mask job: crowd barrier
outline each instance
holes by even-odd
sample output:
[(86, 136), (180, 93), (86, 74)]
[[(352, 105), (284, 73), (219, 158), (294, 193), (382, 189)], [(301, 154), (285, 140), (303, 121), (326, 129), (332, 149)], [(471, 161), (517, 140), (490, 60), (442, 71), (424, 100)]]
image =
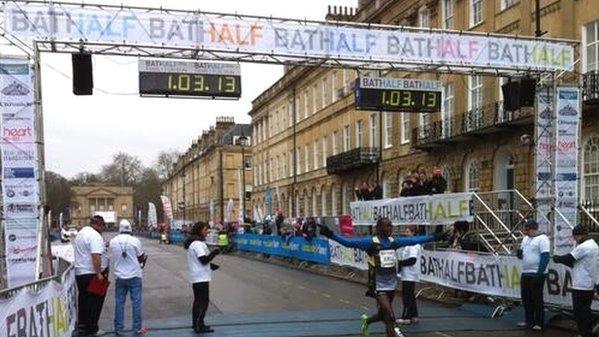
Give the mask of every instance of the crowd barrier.
[(302, 237), (292, 237), (288, 238), (277, 236), (250, 234), (239, 234), (234, 236), (233, 243), (238, 250), (254, 252), (292, 258), (323, 264), (330, 264), (329, 244), (327, 240), (319, 238), (315, 238), (309, 241)]
[(74, 333), (77, 316), (76, 302), (77, 304), (75, 275), (74, 268), (68, 261), (58, 258), (56, 263), (57, 271), (55, 276), (17, 287), (0, 291), (0, 318), (0, 336), (36, 336), (59, 337), (70, 337)]

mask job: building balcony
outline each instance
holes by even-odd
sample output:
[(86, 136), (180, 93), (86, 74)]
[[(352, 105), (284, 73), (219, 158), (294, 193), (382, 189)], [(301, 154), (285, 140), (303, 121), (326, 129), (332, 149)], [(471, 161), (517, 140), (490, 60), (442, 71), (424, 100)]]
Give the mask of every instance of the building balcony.
[(521, 125), (532, 124), (534, 119), (534, 108), (530, 107), (526, 107), (515, 111), (507, 111), (503, 109), (503, 101), (498, 102), (475, 109), (466, 112), (452, 117), (422, 125), (412, 130), (412, 141), (415, 147), (424, 150), (441, 146), (449, 143), (463, 141), (477, 136), (505, 131), (506, 128)]
[(583, 103), (591, 105), (599, 105), (599, 71), (593, 71), (583, 74)]
[(375, 147), (362, 147), (354, 149), (333, 156), (327, 157), (326, 164), (327, 174), (333, 174), (340, 173), (345, 171), (363, 168), (375, 164), (379, 163), (379, 149)]

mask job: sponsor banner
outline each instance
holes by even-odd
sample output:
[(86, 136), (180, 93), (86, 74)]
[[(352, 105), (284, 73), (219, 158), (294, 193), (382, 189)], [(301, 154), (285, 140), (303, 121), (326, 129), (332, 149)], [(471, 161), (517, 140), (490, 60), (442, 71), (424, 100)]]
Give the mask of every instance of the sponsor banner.
[(392, 221), (394, 225), (429, 225), (452, 224), (456, 221), (463, 220), (473, 222), (472, 197), (472, 193), (453, 193), (451, 194), (441, 194), (425, 196), (395, 198), (369, 201), (356, 201), (350, 203), (350, 209), (355, 225), (373, 225), (380, 217), (387, 217)]
[(267, 55), (280, 55), (285, 59), (295, 60), (299, 57), (325, 57), (344, 61), (365, 60), (396, 62), (400, 60), (405, 64), (438, 63), (447, 66), (473, 66), (491, 68), (543, 70), (550, 71), (573, 69), (574, 55), (573, 46), (562, 42), (497, 36), (475, 35), (462, 32), (440, 32), (411, 29), (394, 29), (321, 22), (298, 22), (232, 15), (228, 16), (185, 11), (153, 11), (120, 7), (106, 8), (47, 4), (9, 3), (4, 6), (5, 28), (8, 33), (26, 39), (107, 42), (160, 45), (208, 50), (223, 53), (255, 53)]
[(229, 75), (241, 76), (240, 64), (191, 61), (164, 60), (158, 59), (140, 59), (138, 63), (138, 72), (169, 73), (200, 74)]
[(536, 189), (535, 196), (537, 210), (536, 219), (539, 225), (539, 230), (544, 233), (550, 233), (551, 224), (549, 215), (553, 201), (553, 170), (552, 165), (553, 155), (552, 151), (553, 129), (553, 95), (546, 91), (537, 91), (536, 118), (536, 124), (535, 131), (536, 135), (535, 150), (535, 185)]
[(95, 216), (96, 215), (101, 216), (104, 220), (105, 223), (117, 223), (117, 216), (116, 212), (112, 211), (96, 211), (92, 214)]
[(443, 88), (443, 84), (441, 81), (431, 80), (409, 79), (374, 77), (359, 77), (360, 85), (359, 83), (360, 88), (369, 89), (367, 88), (378, 89), (404, 90), (417, 91), (433, 91), (442, 92)]
[(77, 317), (77, 295), (74, 270), (72, 267), (63, 277), (62, 283), (53, 280), (35, 292), (27, 288), (22, 288), (11, 298), (7, 301), (3, 301), (0, 307), (0, 317), (5, 318), (0, 321), (0, 336), (14, 336), (31, 337), (35, 336), (54, 337), (70, 337), (74, 330)]
[(1, 155), (3, 166), (8, 167), (35, 167), (37, 158), (37, 149), (35, 144), (28, 143), (26, 144), (3, 144), (2, 147)]
[(4, 208), (4, 216), (6, 220), (12, 219), (16, 219), (37, 218), (39, 213), (38, 211), (38, 207), (37, 203), (31, 203), (11, 202), (7, 202), (3, 204)]
[(357, 269), (364, 270), (368, 270), (367, 263), (367, 255), (364, 251), (352, 248), (348, 248), (343, 246), (335, 241), (329, 239), (330, 258), (331, 264), (343, 266), (349, 266)]
[(5, 243), (7, 270), (8, 285), (11, 287), (35, 281), (35, 267), (37, 248), (37, 233), (38, 219), (33, 218), (27, 219), (9, 219), (5, 220)]
[(171, 222), (173, 221), (174, 217), (173, 218), (173, 213), (172, 206), (170, 200), (167, 196), (160, 196), (163, 207), (164, 213), (167, 219)]
[(248, 234), (239, 234), (233, 237), (237, 249), (241, 250), (287, 257), (324, 264), (330, 264), (329, 247), (328, 240), (319, 238), (308, 241), (302, 237), (291, 237), (287, 239), (285, 237), (264, 235)]
[(28, 119), (23, 121), (11, 121), (3, 122), (0, 130), (2, 137), (2, 143), (35, 143), (35, 134), (34, 121), (33, 117)]
[(71, 263), (74, 263), (74, 248), (72, 244), (68, 243), (66, 244), (52, 244), (51, 249), (53, 257), (54, 256), (59, 257)]
[(148, 202), (148, 217), (147, 224), (149, 228), (156, 228), (158, 223), (156, 207), (154, 203), (150, 202), (149, 204)]
[[(36, 203), (39, 199), (38, 184), (35, 180), (31, 179), (12, 179), (3, 181), (3, 186), (2, 191), (3, 199), (5, 203)], [(11, 181), (15, 180), (15, 182)]]
[(562, 213), (564, 218), (556, 214), (554, 224), (554, 254), (565, 254), (571, 251), (574, 246), (574, 242), (571, 237), (571, 230), (567, 222), (572, 226), (577, 225), (578, 187), (578, 142), (581, 94), (578, 87), (557, 87), (557, 128), (555, 136), (555, 188), (556, 208)]

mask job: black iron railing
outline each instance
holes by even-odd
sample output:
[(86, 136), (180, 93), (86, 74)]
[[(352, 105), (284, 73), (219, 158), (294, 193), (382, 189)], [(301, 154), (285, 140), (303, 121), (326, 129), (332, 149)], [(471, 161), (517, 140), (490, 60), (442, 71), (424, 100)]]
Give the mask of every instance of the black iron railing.
[(360, 168), (375, 164), (379, 162), (379, 149), (375, 147), (360, 147), (332, 156), (328, 157), (326, 163), (327, 173), (332, 174)]
[(504, 110), (502, 100), (495, 103), (490, 104), (438, 121), (419, 126), (413, 129), (412, 136), (412, 140), (415, 147), (424, 147), (447, 141), (455, 140), (455, 137), (471, 135), (483, 132), (493, 132), (494, 129), (499, 130), (503, 126), (509, 126), (524, 121), (529, 117), (531, 124), (534, 113), (534, 109), (528, 107), (513, 111)]

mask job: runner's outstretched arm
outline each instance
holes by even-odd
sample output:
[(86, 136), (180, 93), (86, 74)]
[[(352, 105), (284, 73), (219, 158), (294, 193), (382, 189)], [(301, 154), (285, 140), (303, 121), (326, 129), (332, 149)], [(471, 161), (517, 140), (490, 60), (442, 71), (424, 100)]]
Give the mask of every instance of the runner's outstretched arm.
[(404, 246), (409, 246), (413, 245), (426, 243), (434, 241), (437, 241), (441, 239), (438, 235), (427, 235), (425, 236), (416, 236), (408, 237), (400, 236), (394, 237), (394, 241), (391, 244), (391, 249), (397, 249)]
[(359, 249), (366, 251), (371, 249), (373, 242), (372, 237), (353, 238), (349, 238), (333, 233), (329, 238), (333, 240), (346, 247)]

